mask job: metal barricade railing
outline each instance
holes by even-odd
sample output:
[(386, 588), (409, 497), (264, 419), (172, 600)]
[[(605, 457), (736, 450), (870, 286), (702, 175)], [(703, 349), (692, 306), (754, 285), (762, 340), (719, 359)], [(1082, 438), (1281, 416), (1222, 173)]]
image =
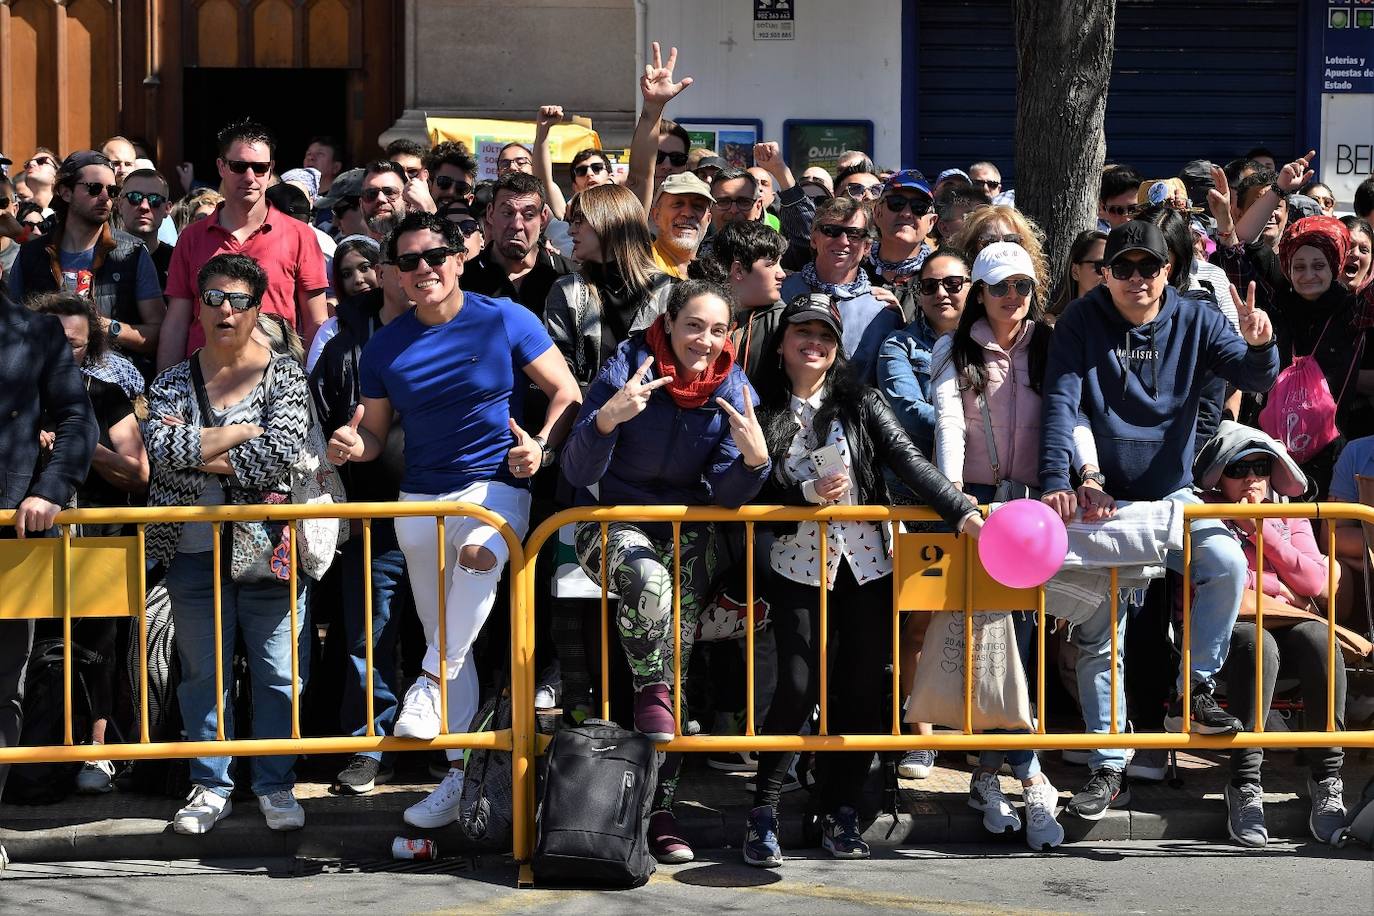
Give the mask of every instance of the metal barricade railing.
[[(532, 629), (527, 627), (523, 593), (515, 587), (525, 563), (522, 543), (504, 519), (484, 507), (470, 503), (419, 502), (94, 509), (64, 510), (56, 519), (59, 536), (0, 541), (0, 620), (58, 618), (63, 622), (64, 665), (62, 746), (0, 748), (0, 764), (97, 760), (118, 760), (442, 749), (494, 749), (512, 752), (517, 782), (532, 773), (520, 750), (533, 747), (533, 674)], [(373, 647), (372, 526), (374, 519), (434, 517), (438, 560), (438, 678), (446, 685), (446, 517), (473, 517), (498, 531), (508, 547), (513, 576), (510, 600), (512, 728), (473, 733), (449, 732), (447, 721), (447, 689), (440, 689), (440, 734), (431, 741), (377, 735), (375, 728)], [(221, 530), (226, 522), (285, 521), (290, 546), (289, 603), (292, 681), (290, 738), (226, 738), (224, 728), (224, 684), (221, 602)], [(146, 602), (146, 526), (164, 522), (197, 522), (213, 524), (212, 609), (215, 631), (216, 737), (208, 741), (154, 742), (150, 740), (148, 692), (148, 624)], [(295, 521), (302, 519), (361, 520), (364, 612), (366, 735), (303, 738), (300, 731), (299, 590)], [(72, 620), (88, 616), (138, 617), (139, 673), (139, 741), (98, 745), (74, 744), (72, 708)], [(533, 819), (532, 794), (516, 792), (513, 807), (514, 848), (528, 848)], [(132, 537), (73, 537), (74, 525), (115, 524), (135, 526)], [(14, 525), (14, 512), (0, 513), (0, 528)]]

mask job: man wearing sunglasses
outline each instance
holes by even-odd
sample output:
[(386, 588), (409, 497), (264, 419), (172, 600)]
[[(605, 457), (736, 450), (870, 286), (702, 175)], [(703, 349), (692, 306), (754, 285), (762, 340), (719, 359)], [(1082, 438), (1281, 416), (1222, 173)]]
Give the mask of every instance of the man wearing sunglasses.
[(160, 242), (159, 232), (171, 209), (168, 184), (164, 176), (152, 168), (132, 171), (125, 178), (116, 204), (123, 229), (143, 241), (157, 270), (160, 286), (165, 288), (174, 246)]
[(250, 255), (268, 275), (268, 287), (261, 304), (262, 313), (280, 315), (301, 337), (307, 346), (329, 313), (325, 295), (328, 284), (323, 254), (312, 228), (272, 207), (265, 194), (273, 169), (276, 144), (273, 134), (262, 125), (248, 119), (228, 125), (217, 136), (219, 152), (217, 166), (225, 199), (211, 216), (191, 224), (180, 236), (173, 253), (167, 284), (168, 309), (157, 351), (158, 371), (180, 362), (205, 343), (202, 323), (193, 320), (200, 307), (196, 278), (201, 267), (218, 253)]
[(404, 218), (407, 212), (407, 203), (404, 197), (407, 181), (404, 171), (400, 165), (389, 160), (377, 160), (368, 164), (365, 168), (360, 197), (361, 212), (367, 224), (369, 236), (380, 243)]
[[(577, 383), (538, 317), (508, 300), (491, 298), (460, 289), (462, 243), (456, 227), (429, 213), (409, 214), (388, 240), (386, 257), (400, 271), (402, 288), (415, 307), (375, 332), (364, 350), (360, 370), (361, 401), (350, 423), (336, 429), (328, 446), (328, 458), (337, 465), (380, 457), (397, 411), (406, 436), (401, 499), (475, 502), (500, 515), (522, 539), (526, 534), (530, 505), (530, 479), (549, 464), (575, 418), (580, 398)], [(397, 519), (395, 530), (406, 560), (416, 612), (424, 626), (428, 645), (421, 675), (407, 692), (393, 731), (398, 736), (431, 739), (441, 731), (440, 690), (447, 692), (448, 729), (464, 729), (477, 710), (479, 687), (471, 649), (494, 605), (507, 553), (501, 534), (482, 521), (451, 517), (445, 530), (451, 562), (441, 574), (436, 560), (433, 518)], [(443, 826), (457, 819), (464, 775), (463, 750), (450, 750), (450, 771), (436, 790), (404, 813), (405, 822), (428, 829)], [(526, 390), (531, 382), (550, 400), (535, 436), (521, 428)], [(438, 638), (440, 581), (446, 593), (443, 642)]]
[[(1, 282), (17, 257), (20, 245), (17, 239), (25, 229), (18, 219), (19, 198), (10, 179), (0, 172), (0, 280)], [(7, 162), (0, 153), (0, 166)]]
[(909, 282), (919, 271), (932, 249), (927, 240), (937, 220), (932, 192), (923, 174), (914, 168), (895, 172), (883, 186), (872, 214), (879, 238), (871, 247), (866, 267), (870, 273), (870, 278), (876, 285), (893, 287), (897, 290), (905, 323), (913, 319), (916, 311), (915, 291)]
[(39, 293), (65, 289), (91, 299), (97, 306), (110, 342), (132, 358), (144, 376), (150, 376), (160, 328), (166, 311), (159, 275), (143, 242), (125, 231), (110, 228), (109, 219), (118, 195), (114, 172), (105, 156), (91, 149), (74, 153), (63, 162), (57, 177), (58, 226), (51, 234), (25, 243), (7, 280), (11, 295), (20, 299)]
[(31, 199), (38, 203), (46, 210), (51, 207), (54, 196), (57, 177), (58, 159), (53, 151), (44, 147), (40, 147), (25, 161), (23, 175)]
[(1143, 179), (1129, 166), (1109, 165), (1103, 171), (1099, 192), (1098, 229), (1104, 232), (1109, 232), (1114, 228), (1130, 221), (1135, 210), (1139, 186)]
[(437, 208), (457, 199), (471, 204), (478, 167), (463, 145), (452, 141), (446, 141), (434, 147), (425, 161), (425, 168), (429, 175), (428, 182), (430, 195)]
[[(1069, 521), (1081, 506), (1085, 522), (1109, 517), (1116, 509), (1112, 498), (1199, 503), (1191, 485), (1199, 400), (1214, 375), (1245, 391), (1269, 391), (1278, 375), (1279, 357), (1267, 314), (1255, 308), (1253, 287), (1241, 306), (1239, 335), (1219, 310), (1186, 298), (1169, 284), (1169, 251), (1163, 233), (1150, 222), (1131, 220), (1110, 232), (1104, 248), (1105, 280), (1059, 317), (1049, 351), (1043, 407), (1041, 477), (1045, 501)], [(1245, 581), (1246, 560), (1239, 544), (1219, 520), (1191, 523), (1191, 671), (1181, 671), (1164, 727), (1178, 732), (1186, 714), (1195, 733), (1224, 734), (1238, 731), (1242, 724), (1216, 704), (1212, 683), (1225, 660)], [(1111, 726), (1111, 603), (1106, 596), (1094, 616), (1075, 628), (1073, 638), (1079, 649), (1077, 676), (1084, 720), (1090, 732), (1107, 733)], [(1099, 749), (1091, 754), (1092, 777), (1067, 806), (1068, 812), (1092, 821), (1128, 800), (1123, 750)], [(1087, 473), (1076, 493), (1071, 487), (1073, 428), (1085, 416), (1095, 442), (1100, 471)], [(1117, 727), (1125, 731), (1124, 677), (1117, 677)], [(1171, 569), (1183, 572), (1182, 551), (1173, 551), (1166, 560)], [(1190, 678), (1190, 710), (1182, 709), (1183, 677)], [(1117, 637), (1122, 647), (1127, 614), (1120, 614)]]

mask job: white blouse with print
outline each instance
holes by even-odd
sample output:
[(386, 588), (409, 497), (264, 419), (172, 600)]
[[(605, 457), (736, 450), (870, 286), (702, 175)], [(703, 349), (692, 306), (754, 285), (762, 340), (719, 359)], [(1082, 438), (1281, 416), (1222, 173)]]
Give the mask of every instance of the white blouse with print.
[[(892, 574), (889, 538), (884, 536), (884, 522), (831, 522), (827, 527), (827, 589), (833, 589), (841, 558), (848, 559), (854, 579), (861, 584)], [(813, 481), (818, 475), (810, 454), (817, 449), (832, 444), (837, 445), (853, 486), (854, 482), (852, 458), (840, 421), (832, 421), (824, 441), (819, 441), (811, 425), (820, 406), (820, 395), (807, 399), (791, 397), (791, 409), (801, 428), (795, 435), (781, 467), (774, 471), (783, 482), (791, 484)], [(782, 535), (773, 542), (770, 555), (771, 568), (778, 574), (792, 581), (807, 585), (819, 585), (819, 523), (801, 522), (795, 534)], [(812, 486), (802, 486), (807, 499), (817, 502)]]

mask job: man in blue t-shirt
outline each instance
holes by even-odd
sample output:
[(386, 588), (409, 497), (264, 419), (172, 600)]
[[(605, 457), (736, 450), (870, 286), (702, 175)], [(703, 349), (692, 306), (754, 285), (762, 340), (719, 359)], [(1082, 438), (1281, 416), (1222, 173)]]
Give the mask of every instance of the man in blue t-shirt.
[[(335, 431), (327, 449), (332, 462), (373, 460), (381, 454), (396, 411), (405, 432), (405, 470), (399, 499), (476, 503), (502, 517), (519, 539), (525, 537), (530, 503), (530, 478), (549, 463), (575, 418), (580, 399), (578, 386), (540, 321), (528, 309), (505, 298), (492, 299), (459, 289), (464, 243), (459, 227), (428, 212), (408, 214), (387, 239), (385, 257), (399, 271), (404, 292), (416, 307), (377, 330), (364, 349), (360, 367), (361, 400), (350, 423)], [(421, 675), (408, 691), (393, 731), (397, 736), (433, 739), (440, 731), (440, 688), (448, 690), (448, 731), (465, 732), (478, 707), (479, 685), (469, 652), (492, 607), (508, 551), (500, 532), (480, 520), (456, 516), (445, 521), (445, 568), (440, 582), (433, 517), (397, 518), (396, 536), (405, 555), (416, 610), (425, 628), (428, 646)], [(450, 750), (450, 772), (435, 791), (405, 812), (406, 823), (423, 828), (441, 827), (457, 819), (463, 781), (463, 751)], [(541, 428), (534, 436), (519, 427), (524, 389), (532, 381), (550, 400)], [(444, 653), (439, 652), (439, 591), (444, 588)]]

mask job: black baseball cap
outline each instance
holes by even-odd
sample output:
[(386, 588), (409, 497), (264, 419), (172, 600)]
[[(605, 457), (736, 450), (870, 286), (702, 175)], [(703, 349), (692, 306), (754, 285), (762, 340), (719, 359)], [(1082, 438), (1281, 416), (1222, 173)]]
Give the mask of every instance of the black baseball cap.
[(1113, 229), (1106, 240), (1103, 259), (1105, 264), (1109, 266), (1123, 255), (1130, 252), (1143, 252), (1151, 255), (1163, 263), (1168, 263), (1169, 253), (1166, 241), (1160, 229), (1151, 223), (1140, 220), (1131, 220)]
[(832, 298), (822, 293), (809, 293), (796, 296), (784, 309), (781, 319), (785, 323), (798, 324), (810, 321), (821, 321), (831, 328), (837, 338), (842, 337), (842, 320), (837, 306)]
[(73, 178), (85, 167), (95, 165), (112, 168), (110, 160), (101, 153), (93, 150), (80, 150), (71, 154), (63, 160), (58, 169), (57, 178), (59, 182), (65, 181)]

